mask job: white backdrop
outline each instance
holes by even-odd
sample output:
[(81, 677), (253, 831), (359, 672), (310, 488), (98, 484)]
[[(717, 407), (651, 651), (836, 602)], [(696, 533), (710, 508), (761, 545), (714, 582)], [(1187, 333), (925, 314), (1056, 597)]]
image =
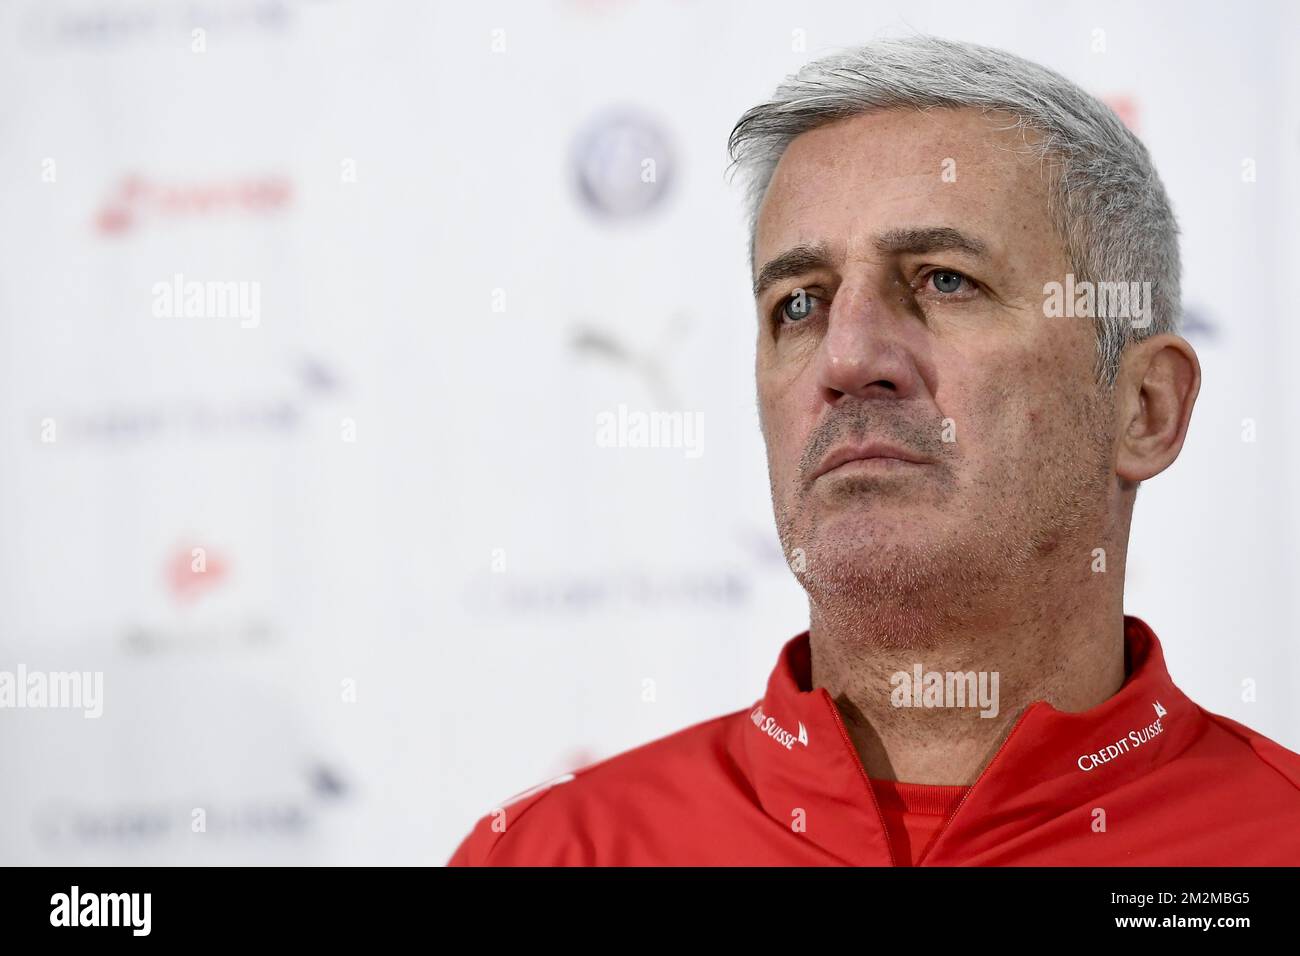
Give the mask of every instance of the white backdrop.
[[(0, 4), (0, 666), (104, 672), (103, 717), (64, 710), (0, 710), (0, 863), (442, 863), (475, 820), (507, 796), (557, 774), (756, 700), (781, 644), (806, 626), (806, 604), (778, 551), (753, 400), (753, 319), (739, 191), (723, 181), (726, 136), (737, 118), (809, 58), (882, 35), (922, 31), (1001, 46), (1058, 69), (1117, 106), (1152, 149), (1182, 225), (1188, 334), (1202, 357), (1205, 382), (1182, 460), (1139, 494), (1126, 605), (1161, 635), (1174, 678), (1200, 703), (1300, 750), (1297, 506), (1300, 336), (1292, 291), (1300, 150), (1300, 85), (1288, 45), (1300, 31), (1294, 4), (1181, 4), (604, 2), (491, 3), (49, 0)], [(600, 447), (595, 416), (623, 406), (701, 416), (700, 450)], [(258, 320), (156, 316), (154, 288), (175, 277), (257, 285)], [(656, 186), (626, 188), (630, 158), (656, 157)]]

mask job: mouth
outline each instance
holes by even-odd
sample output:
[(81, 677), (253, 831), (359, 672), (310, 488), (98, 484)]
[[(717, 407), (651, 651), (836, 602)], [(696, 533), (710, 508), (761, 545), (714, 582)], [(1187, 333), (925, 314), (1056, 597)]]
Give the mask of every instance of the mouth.
[(824, 476), (899, 472), (923, 466), (929, 463), (920, 456), (901, 448), (877, 443), (864, 445), (846, 446), (832, 450), (814, 472), (810, 481), (815, 481)]

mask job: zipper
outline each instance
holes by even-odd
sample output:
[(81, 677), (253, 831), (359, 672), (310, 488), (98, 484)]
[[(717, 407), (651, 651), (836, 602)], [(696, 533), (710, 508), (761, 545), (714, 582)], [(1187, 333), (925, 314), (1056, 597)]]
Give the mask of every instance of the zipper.
[(867, 775), (861, 759), (843, 722), (842, 718), (829, 693), (824, 687), (818, 687), (817, 690), (825, 702), (840, 733), (842, 741), (848, 749), (860, 773), (884, 838), (885, 846), (891, 868), (898, 866), (893, 850), (892, 840), (869, 777)]
[[(1006, 749), (1015, 733), (1023, 726), (1031, 710), (1039, 705), (1043, 701), (1034, 701), (1025, 709), (1004, 738), (993, 756), (983, 768), (973, 784), (967, 789), (932, 840), (924, 855), (928, 856), (935, 846), (939, 843), (948, 830), (964, 804), (980, 783), (992, 769)], [(924, 865), (925, 857), (917, 864)]]

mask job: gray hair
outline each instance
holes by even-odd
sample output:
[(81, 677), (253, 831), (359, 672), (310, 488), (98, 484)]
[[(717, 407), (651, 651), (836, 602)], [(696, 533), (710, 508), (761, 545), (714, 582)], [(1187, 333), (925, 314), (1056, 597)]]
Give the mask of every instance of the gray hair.
[(740, 168), (746, 181), (752, 268), (758, 211), (779, 160), (792, 140), (804, 132), (856, 114), (901, 109), (968, 108), (1009, 113), (1018, 127), (1038, 133), (1033, 149), (1059, 172), (1049, 190), (1049, 215), (1061, 237), (1077, 283), (1150, 281), (1150, 323), (1139, 329), (1128, 318), (1097, 318), (1097, 377), (1109, 387), (1114, 383), (1123, 350), (1130, 343), (1156, 334), (1178, 331), (1180, 314), (1180, 265), (1177, 223), (1146, 148), (1105, 104), (1055, 72), (1001, 50), (928, 36), (881, 40), (811, 62), (780, 84), (771, 100), (747, 111), (733, 128), (728, 141), (732, 169)]

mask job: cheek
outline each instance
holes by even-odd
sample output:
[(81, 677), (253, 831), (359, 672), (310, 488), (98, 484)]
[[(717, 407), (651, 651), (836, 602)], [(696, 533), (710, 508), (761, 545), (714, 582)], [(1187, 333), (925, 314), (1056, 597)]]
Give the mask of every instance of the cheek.
[(1088, 441), (1081, 410), (1088, 382), (1078, 381), (1079, 369), (1050, 355), (1026, 353), (1010, 357), (998, 366), (994, 374), (984, 375), (963, 393), (967, 443), (964, 471), (971, 481), (1006, 494), (1006, 489), (1032, 487), (1068, 469), (1077, 458), (1082, 443)]
[(798, 387), (798, 378), (781, 365), (763, 365), (761, 358), (757, 373), (757, 397), (761, 428), (767, 446), (770, 463), (775, 474), (784, 474), (796, 467), (803, 447), (801, 443), (806, 437), (805, 431), (808, 426)]
[(1040, 400), (1049, 393), (1050, 380), (1033, 360), (1024, 361), (1014, 359), (983, 365), (978, 375), (964, 380), (961, 387), (937, 396), (943, 417), (951, 418), (956, 425), (959, 467), (969, 481), (985, 484), (1010, 482), (1017, 485), (1029, 476), (1019, 473), (1033, 468), (1044, 448), (1043, 429), (1052, 419), (1051, 410)]
[(796, 474), (803, 448), (798, 422), (791, 418), (791, 410), (787, 404), (778, 401), (766, 407), (763, 413), (763, 430), (769, 463), (769, 468), (773, 479), (786, 483)]

